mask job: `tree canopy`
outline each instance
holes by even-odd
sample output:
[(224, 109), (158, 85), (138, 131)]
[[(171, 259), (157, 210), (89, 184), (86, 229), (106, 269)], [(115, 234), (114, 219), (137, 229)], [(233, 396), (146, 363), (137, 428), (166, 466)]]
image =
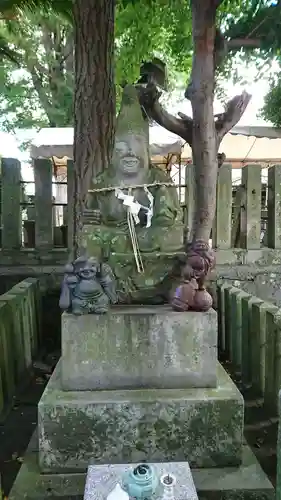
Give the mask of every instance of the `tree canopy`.
[[(242, 49), (240, 53), (240, 60), (254, 61), (256, 66), (258, 76), (266, 75), (271, 81), (269, 92), (265, 97), (264, 105), (261, 111), (261, 116), (266, 120), (272, 122), (276, 127), (281, 127), (281, 74), (276, 73), (276, 69), (281, 62), (281, 33), (280, 29), (281, 13), (281, 5), (280, 1), (275, 1), (261, 2), (257, 0), (253, 2), (253, 8), (249, 12), (244, 14), (236, 25), (233, 19), (229, 25), (227, 36), (230, 37), (230, 49), (235, 49), (237, 44)], [(228, 59), (227, 63), (224, 68), (225, 75), (229, 76), (234, 74), (232, 64), (232, 60)]]
[(36, 125), (57, 126), (68, 126), (72, 124), (73, 77), (74, 63), (73, 28), (69, 23), (63, 22), (53, 13), (46, 14), (35, 11), (24, 14), (20, 14), (16, 19), (3, 21), (1, 27), (1, 34), (12, 48), (14, 52), (13, 58), (7, 58), (2, 62), (0, 75), (2, 89), (0, 101), (0, 116), (6, 129), (12, 126), (26, 128)]
[(281, 127), (281, 74), (274, 78), (270, 86), (270, 89), (268, 93), (265, 97), (264, 105), (261, 114), (264, 119), (269, 121), (273, 123), (277, 127)]
[[(0, 36), (5, 43), (2, 46), (2, 60), (0, 76), (2, 95), (0, 103), (0, 114), (3, 126), (7, 129), (12, 127), (45, 126), (70, 126), (73, 121), (72, 105), (73, 89), (73, 26), (69, 18), (50, 12), (38, 8), (34, 11), (26, 8), (6, 17), (0, 21)], [(120, 91), (120, 86), (124, 81), (133, 82), (138, 78), (140, 65), (143, 60), (151, 58), (155, 54), (164, 55), (166, 60), (170, 60), (176, 51), (176, 21), (179, 25), (179, 14), (172, 29), (168, 35), (169, 15), (164, 6), (139, 2), (133, 3), (117, 4), (116, 13), (115, 42), (115, 73), (117, 96)], [(185, 32), (190, 44), (190, 13), (186, 2), (178, 1), (182, 15), (186, 20)]]
[[(71, 126), (73, 122), (72, 102), (73, 98), (73, 39), (72, 2), (68, 0), (0, 0), (0, 9), (2, 16), (0, 23), (0, 53), (2, 57), (0, 72), (1, 95), (0, 102), (0, 120), (4, 129), (9, 130), (20, 127), (25, 128), (36, 126)], [(165, 60), (170, 71), (170, 81), (174, 82), (173, 76), (178, 72), (184, 72), (187, 81), (190, 72), (192, 59), (191, 14), (189, 2), (185, 0), (174, 0), (168, 3), (163, 0), (144, 1), (136, 0), (124, 0), (117, 2), (115, 30), (115, 71), (117, 98), (123, 81), (134, 82), (138, 78), (140, 63), (155, 55)], [(224, 34), (223, 41), (219, 50), (232, 54), (241, 48), (254, 50), (255, 57), (266, 57), (276, 54), (281, 43), (276, 10), (280, 6), (272, 6), (265, 0), (225, 0), (220, 6), (217, 17), (218, 26)]]

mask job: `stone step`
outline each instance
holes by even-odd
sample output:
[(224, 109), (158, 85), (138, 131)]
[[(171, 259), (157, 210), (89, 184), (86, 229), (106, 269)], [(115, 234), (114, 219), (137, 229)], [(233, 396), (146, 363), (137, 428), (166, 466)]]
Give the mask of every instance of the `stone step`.
[(42, 472), (64, 472), (68, 470), (85, 471), (94, 456), (96, 464), (111, 463), (135, 463), (145, 461), (161, 462), (174, 461), (188, 461), (192, 467), (210, 467), (239, 465), (241, 461), (244, 408), (243, 398), (221, 365), (217, 365), (218, 387), (208, 389), (157, 389), (98, 391), (63, 391), (61, 387), (61, 362), (59, 362), (38, 405), (39, 441), (39, 456)]
[[(193, 469), (192, 473), (199, 500), (274, 500), (275, 496), (274, 488), (261, 468), (249, 447), (243, 446), (242, 462), (240, 467), (234, 468)], [(57, 500), (83, 500), (86, 477), (86, 473), (50, 474), (40, 474), (38, 462), (38, 443), (37, 432), (35, 432), (32, 438), (21, 468), (9, 496), (9, 500)], [(180, 500), (186, 500), (184, 497)]]
[(115, 306), (105, 315), (90, 315), (77, 316), (65, 313), (62, 316), (62, 386), (64, 390), (145, 389), (168, 389), (216, 387), (217, 381), (216, 373), (217, 363), (217, 313), (213, 310), (203, 313), (193, 312), (185, 313), (173, 312), (169, 306), (155, 306), (151, 307), (139, 306)]

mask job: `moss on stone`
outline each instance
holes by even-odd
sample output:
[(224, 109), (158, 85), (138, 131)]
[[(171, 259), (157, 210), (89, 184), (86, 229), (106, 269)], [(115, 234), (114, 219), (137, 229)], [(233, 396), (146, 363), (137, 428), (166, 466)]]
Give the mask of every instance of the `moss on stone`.
[(65, 469), (86, 470), (89, 460), (94, 459), (96, 463), (122, 463), (126, 460), (130, 462), (149, 461), (187, 461), (194, 467), (211, 467), (227, 465), (238, 465), (241, 459), (243, 420), (243, 399), (223, 370), (219, 369), (219, 389), (162, 390), (73, 392), (64, 393), (60, 388), (60, 368), (59, 366), (41, 400), (39, 408), (40, 463), (44, 472)]

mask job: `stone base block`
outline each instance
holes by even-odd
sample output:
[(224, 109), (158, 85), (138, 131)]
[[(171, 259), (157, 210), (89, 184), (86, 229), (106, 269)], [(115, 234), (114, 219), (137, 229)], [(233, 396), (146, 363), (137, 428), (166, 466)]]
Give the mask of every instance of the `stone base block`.
[[(250, 450), (248, 446), (243, 446), (242, 463), (240, 467), (236, 468), (198, 469), (192, 470), (192, 473), (199, 500), (274, 500), (275, 496), (274, 488), (259, 465), (254, 455)], [(36, 432), (31, 441), (22, 465), (9, 496), (9, 500), (57, 500), (83, 500), (85, 486), (86, 474), (82, 473), (54, 474), (40, 474), (38, 462), (38, 441)], [(169, 471), (171, 467), (176, 467), (176, 463), (171, 464), (166, 464)]]
[[(115, 488), (116, 484), (122, 484), (122, 479), (125, 473), (133, 467), (129, 464), (119, 464), (117, 465), (102, 465), (98, 466), (94, 465), (90, 465), (87, 474), (84, 496), (84, 500), (99, 500), (106, 499), (110, 492)], [(198, 500), (198, 499), (191, 471), (187, 462), (180, 463), (176, 462), (174, 463), (153, 463), (155, 472), (160, 479), (163, 474), (173, 474), (176, 478), (176, 483), (174, 489), (174, 500)], [(158, 489), (155, 493), (155, 498), (161, 498), (163, 494), (163, 489), (160, 482)]]
[(92, 459), (96, 464), (111, 463), (134, 463), (144, 461), (160, 462), (165, 461), (188, 461), (192, 467), (209, 467), (238, 465), (241, 460), (244, 403), (241, 395), (222, 367), (218, 364), (218, 389), (157, 389), (101, 391), (63, 391), (61, 387), (61, 365), (59, 362), (39, 403), (39, 454), (42, 471), (86, 470)]
[(185, 313), (173, 312), (169, 306), (147, 307), (125, 307), (115, 306), (105, 315), (94, 315), (76, 316), (66, 313), (62, 314), (62, 387), (66, 390), (87, 390), (157, 388), (162, 389), (200, 387), (216, 387), (217, 345), (217, 315), (214, 310), (204, 313), (193, 312)]

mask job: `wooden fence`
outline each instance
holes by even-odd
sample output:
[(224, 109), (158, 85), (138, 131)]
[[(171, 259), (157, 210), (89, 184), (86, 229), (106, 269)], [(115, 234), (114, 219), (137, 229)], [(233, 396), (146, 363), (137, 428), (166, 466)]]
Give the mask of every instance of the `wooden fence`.
[[(53, 175), (53, 165), (51, 161), (47, 159), (37, 159), (34, 165), (34, 188), (35, 194), (33, 198), (33, 202), (27, 202), (24, 193), (25, 182), (21, 181), (21, 163), (17, 160), (3, 158), (1, 162), (1, 247), (5, 250), (17, 250), (23, 247), (32, 248), (46, 251), (56, 247), (67, 247), (67, 240), (72, 242), (73, 218), (73, 162), (69, 162), (67, 168), (67, 182), (58, 182), (58, 184), (67, 184), (67, 204), (65, 208), (67, 211), (65, 224), (60, 227), (63, 237), (54, 239), (54, 224), (53, 217), (54, 209), (57, 205), (53, 200), (53, 195), (52, 191), (53, 185), (52, 179)], [(27, 230), (32, 236), (28, 238), (23, 238), (23, 228)], [(25, 210), (29, 216), (23, 221), (23, 216)], [(56, 246), (56, 240), (59, 242)]]
[(217, 287), (218, 333), (218, 349), (231, 363), (233, 372), (240, 378), (244, 387), (251, 389), (256, 396), (262, 398), (264, 402), (264, 408), (270, 417), (278, 417), (278, 395), (281, 388), (281, 309), (247, 293), (238, 288), (234, 287), (230, 284), (218, 283)]
[(39, 281), (33, 277), (20, 282), (6, 293), (0, 296), (0, 420), (11, 406), (17, 388), (26, 376), (32, 364), (32, 359), (37, 353), (40, 340), (41, 324), (41, 302), (39, 286)]
[[(275, 422), (279, 416), (277, 451), (276, 499), (281, 500), (281, 309), (268, 302), (262, 300), (226, 283), (217, 283), (218, 345), (219, 353), (226, 359), (231, 362), (230, 369), (236, 380), (240, 380), (243, 388), (248, 390), (252, 396), (259, 399), (259, 407), (270, 423)], [(272, 455), (271, 440), (264, 437), (263, 443), (267, 451), (270, 450), (270, 456)]]
[[(218, 177), (216, 210), (212, 233), (212, 244), (214, 248), (224, 250), (234, 248), (253, 250), (259, 249), (263, 246), (275, 249), (281, 249), (281, 165), (276, 165), (268, 168), (268, 178), (267, 183), (262, 182), (262, 166), (257, 164), (245, 165), (242, 169), (241, 184), (233, 186), (232, 181), (232, 164), (224, 164), (219, 171)], [(186, 226), (191, 227), (194, 208), (194, 166), (189, 166), (186, 170), (186, 194), (185, 198), (186, 212)]]
[[(39, 159), (34, 162), (35, 193), (32, 206), (23, 199), (23, 184), (21, 180), (21, 166), (18, 160), (3, 158), (1, 168), (1, 241), (0, 264), (4, 265), (15, 264), (24, 264), (33, 257), (45, 262), (49, 260), (60, 262), (65, 261), (67, 252), (72, 247), (73, 231), (73, 206), (74, 180), (73, 161), (67, 163), (67, 181), (65, 181), (67, 193), (67, 203), (64, 208), (64, 222), (59, 226), (55, 225), (53, 214), (56, 203), (53, 202), (52, 189), (53, 163), (47, 159)], [(212, 233), (212, 245), (219, 250), (227, 250), (235, 247), (250, 250), (260, 249), (264, 245), (273, 249), (281, 249), (281, 164), (268, 168), (268, 185), (261, 183), (261, 166), (252, 164), (243, 167), (241, 185), (233, 187), (231, 165), (226, 164), (221, 167), (218, 177), (216, 213)], [(187, 227), (191, 227), (194, 207), (194, 167), (189, 165), (186, 168), (186, 180), (178, 187), (185, 190), (184, 219)], [(33, 215), (23, 218), (23, 212), (30, 214), (32, 209)], [(28, 260), (24, 261), (24, 251), (28, 253)], [(260, 236), (266, 231), (266, 239)]]

